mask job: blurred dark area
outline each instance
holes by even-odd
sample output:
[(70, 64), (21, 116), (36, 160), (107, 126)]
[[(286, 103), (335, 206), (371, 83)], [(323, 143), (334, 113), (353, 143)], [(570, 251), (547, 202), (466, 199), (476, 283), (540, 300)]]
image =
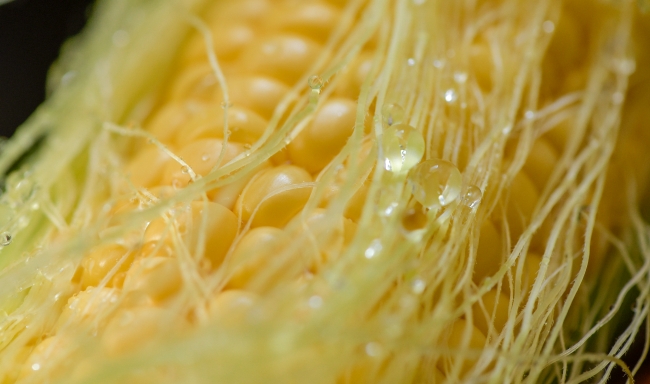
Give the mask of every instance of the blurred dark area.
[(50, 66), (58, 56), (61, 45), (67, 38), (76, 34), (83, 28), (89, 14), (93, 1), (89, 0), (15, 0), (0, 6), (0, 136), (10, 136), (20, 124), (26, 120), (29, 116), (44, 99), (45, 93), (46, 74)]

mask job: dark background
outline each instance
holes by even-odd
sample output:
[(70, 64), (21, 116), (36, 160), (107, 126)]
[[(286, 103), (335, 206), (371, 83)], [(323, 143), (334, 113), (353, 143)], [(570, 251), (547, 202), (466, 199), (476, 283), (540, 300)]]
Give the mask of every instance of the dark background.
[(91, 9), (92, 0), (15, 0), (7, 4), (0, 5), (0, 136), (9, 136), (34, 110), (44, 99), (46, 74), (49, 67), (58, 55), (61, 44), (69, 37), (79, 32), (84, 25)]

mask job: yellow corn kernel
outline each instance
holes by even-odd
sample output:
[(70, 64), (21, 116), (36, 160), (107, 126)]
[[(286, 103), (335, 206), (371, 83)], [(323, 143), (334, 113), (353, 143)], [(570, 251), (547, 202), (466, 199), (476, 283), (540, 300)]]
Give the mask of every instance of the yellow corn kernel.
[(296, 239), (301, 239), (302, 245), (300, 251), (303, 260), (308, 260), (310, 269), (317, 270), (321, 266), (333, 262), (352, 239), (356, 230), (356, 224), (349, 219), (343, 217), (337, 218), (333, 221), (327, 217), (326, 209), (317, 209), (305, 218), (301, 215), (296, 216), (287, 227), (296, 229), (294, 233), (290, 233), (290, 237)]
[(478, 248), (477, 247), (476, 263), (474, 267), (474, 281), (480, 284), (484, 278), (494, 275), (498, 270), (500, 266), (503, 262), (504, 246), (501, 235), (492, 222), (486, 220), (480, 228)]
[[(447, 333), (442, 336), (441, 345), (449, 349), (449, 353), (444, 355), (438, 361), (437, 366), (439, 370), (447, 374), (456, 373), (461, 378), (467, 374), (474, 366), (478, 360), (476, 357), (485, 346), (487, 341), (484, 335), (474, 326), (463, 319), (459, 319), (451, 325)], [(467, 352), (473, 353), (473, 356), (466, 355)]]
[[(225, 124), (223, 107), (215, 106), (206, 106), (202, 113), (195, 116), (183, 130), (178, 131), (176, 141), (180, 147), (184, 147), (190, 143), (201, 139), (212, 138), (223, 138)], [(258, 140), (264, 132), (267, 126), (267, 121), (252, 110), (235, 106), (228, 108), (228, 121), (229, 141), (239, 143), (246, 143), (251, 144)]]
[(190, 170), (200, 176), (207, 175), (218, 162), (221, 152), (224, 151), (223, 159), (221, 165), (225, 164), (244, 151), (242, 147), (235, 143), (228, 143), (226, 147), (221, 139), (201, 139), (188, 144), (178, 151), (178, 155), (187, 165), (179, 164), (175, 159), (169, 159), (165, 168), (162, 180), (163, 184), (172, 186), (176, 188), (181, 188), (187, 185), (191, 181)]
[(356, 103), (348, 99), (332, 99), (327, 102), (315, 115), (312, 121), (288, 146), (290, 158), (294, 163), (303, 167), (308, 171), (312, 173), (318, 172), (328, 164), (340, 151), (353, 131), (356, 117)]
[(528, 175), (523, 172), (519, 172), (514, 178), (510, 187), (508, 203), (506, 210), (506, 215), (511, 242), (519, 239), (525, 228), (529, 223), (538, 201), (539, 193)]
[(189, 119), (192, 114), (186, 103), (179, 101), (174, 102), (169, 102), (158, 108), (144, 124), (148, 131), (160, 141), (168, 145), (171, 144), (172, 139), (181, 128), (185, 122)]
[(31, 352), (27, 358), (23, 366), (20, 374), (21, 378), (25, 378), (38, 371), (43, 367), (55, 368), (47, 373), (50, 375), (55, 376), (62, 370), (58, 367), (47, 364), (52, 360), (56, 361), (58, 357), (67, 352), (67, 349), (71, 347), (70, 342), (67, 338), (55, 335), (42, 340)]
[[(230, 60), (236, 58), (239, 53), (249, 44), (255, 39), (255, 32), (254, 28), (246, 23), (242, 23), (238, 21), (229, 20), (222, 23), (210, 24), (210, 29), (213, 39), (213, 44), (211, 48), (220, 60)], [(207, 61), (207, 55), (206, 44), (204, 36), (196, 34), (192, 37), (182, 55), (181, 62), (188, 63), (203, 61)]]
[(294, 216), (298, 213), (306, 203), (311, 193), (312, 188), (308, 183), (312, 182), (311, 175), (302, 168), (291, 165), (281, 165), (274, 168), (262, 171), (257, 177), (253, 179), (242, 193), (236, 205), (236, 212), (245, 223), (251, 220), (251, 227), (266, 226), (282, 227)]
[(161, 320), (166, 319), (171, 322), (168, 311), (161, 308), (147, 306), (145, 307), (131, 308), (119, 311), (108, 324), (102, 336), (102, 343), (107, 353), (114, 356), (126, 353), (141, 348), (153, 339), (159, 333), (161, 326)]
[(67, 303), (62, 312), (54, 329), (60, 329), (64, 327), (74, 327), (80, 325), (88, 326), (94, 320), (96, 315), (103, 309), (111, 305), (117, 301), (120, 291), (114, 288), (103, 288), (89, 287), (81, 291), (69, 298)]
[[(133, 260), (133, 255), (131, 251), (122, 245), (112, 244), (111, 245), (101, 246), (95, 249), (82, 260), (81, 266), (83, 270), (81, 281), (82, 290), (90, 286), (98, 286), (103, 279), (115, 268), (113, 276), (106, 283), (106, 287), (120, 286), (120, 281), (123, 276), (122, 274), (128, 270)], [(116, 264), (120, 263), (119, 268)]]
[(217, 81), (212, 68), (207, 62), (203, 63), (198, 63), (186, 68), (180, 76), (174, 81), (169, 89), (166, 102), (182, 102), (188, 100), (203, 102), (209, 101), (218, 95)]
[(243, 66), (242, 70), (246, 70), (250, 73), (269, 76), (275, 78), (288, 84), (292, 84), (300, 78), (310, 67), (320, 51), (320, 45), (310, 39), (294, 35), (287, 34), (283, 35), (273, 35), (265, 38), (252, 44), (244, 50), (239, 61)]
[[(196, 201), (191, 203), (189, 207), (181, 208), (174, 219), (180, 236), (190, 253), (194, 253), (199, 245), (199, 229), (204, 228), (205, 234), (203, 247), (205, 256), (215, 268), (220, 265), (235, 237), (239, 226), (238, 220), (234, 213), (218, 203)], [(174, 243), (172, 232), (174, 228), (162, 217), (151, 222), (146, 229), (144, 236), (145, 243), (161, 244), (173, 249)]]
[(249, 109), (256, 112), (263, 118), (268, 119), (272, 116), (278, 103), (289, 92), (289, 87), (275, 78), (264, 76), (233, 76), (229, 81), (229, 96), (233, 104), (233, 107), (238, 106)]
[(219, 320), (222, 324), (229, 325), (234, 325), (246, 320), (246, 318), (250, 312), (259, 302), (258, 296), (248, 291), (236, 290), (228, 290), (219, 293), (210, 301), (208, 309), (211, 316)]
[(151, 145), (138, 154), (126, 167), (126, 172), (132, 185), (141, 188), (149, 188), (159, 184), (163, 174), (166, 164), (170, 159), (169, 155), (156, 146)]
[(270, 22), (267, 27), (269, 32), (275, 33), (280, 32), (294, 33), (301, 36), (307, 37), (319, 42), (324, 43), (328, 38), (331, 32), (340, 20), (340, 10), (326, 2), (314, 1), (309, 2), (291, 3), (275, 7), (268, 17)]
[(489, 291), (481, 297), (481, 302), (476, 304), (472, 307), (473, 313), (472, 321), (475, 327), (484, 335), (489, 335), (493, 332), (500, 333), (504, 327), (508, 320), (509, 314), (509, 304), (510, 298), (502, 292), (498, 293), (495, 289)]
[(234, 289), (242, 289), (247, 288), (252, 279), (256, 276), (259, 276), (261, 272), (266, 271), (272, 266), (275, 258), (290, 242), (290, 237), (281, 229), (273, 227), (258, 227), (249, 231), (237, 244), (229, 261), (232, 266), (233, 272), (228, 282), (228, 287)]
[(542, 191), (546, 185), (558, 161), (559, 156), (554, 148), (547, 140), (540, 138), (534, 142), (527, 159), (522, 170), (528, 175), (532, 175), (531, 180), (538, 191)]
[(367, 52), (362, 54), (344, 69), (340, 75), (343, 78), (339, 81), (341, 85), (337, 87), (335, 91), (338, 96), (350, 99), (355, 99), (359, 94), (362, 85), (369, 74), (372, 66), (372, 57), (371, 53)]
[(149, 257), (136, 260), (126, 276), (124, 283), (124, 289), (127, 291), (133, 291), (143, 293), (155, 301), (162, 301), (174, 295), (181, 289), (183, 281), (182, 275), (177, 260), (165, 257)]

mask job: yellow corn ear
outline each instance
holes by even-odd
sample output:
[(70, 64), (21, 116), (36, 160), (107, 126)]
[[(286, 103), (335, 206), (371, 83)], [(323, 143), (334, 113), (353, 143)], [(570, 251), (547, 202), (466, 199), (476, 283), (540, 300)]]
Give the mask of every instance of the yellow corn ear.
[[(49, 80), (54, 94), (9, 143), (0, 158), (7, 187), (1, 198), (0, 265), (0, 382), (270, 383), (511, 383), (606, 381), (616, 364), (632, 376), (642, 362), (621, 360), (646, 318), (649, 301), (647, 226), (640, 202), (647, 195), (650, 85), (650, 22), (641, 2), (470, 0), (331, 0), (116, 0), (99, 2), (90, 26), (65, 49)], [(17, 159), (42, 137), (45, 141), (26, 162)]]

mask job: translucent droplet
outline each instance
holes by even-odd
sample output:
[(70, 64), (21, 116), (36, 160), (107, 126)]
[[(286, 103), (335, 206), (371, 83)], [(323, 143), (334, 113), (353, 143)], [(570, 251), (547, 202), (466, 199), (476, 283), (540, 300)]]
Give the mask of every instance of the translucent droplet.
[(383, 247), (380, 240), (376, 239), (371, 242), (369, 246), (365, 251), (364, 255), (367, 259), (371, 259), (378, 255), (381, 251)]
[(371, 342), (366, 344), (365, 349), (367, 355), (373, 357), (378, 357), (382, 355), (383, 351), (382, 345), (376, 342)]
[(308, 304), (311, 308), (316, 309), (320, 308), (321, 307), (323, 303), (323, 299), (319, 296), (318, 295), (314, 295), (308, 299)]
[(401, 219), (402, 228), (406, 231), (409, 232), (417, 231), (426, 228), (427, 221), (427, 217), (425, 212), (423, 212), (422, 208), (419, 204), (418, 207), (413, 208), (409, 208), (405, 210)]
[(425, 207), (430, 208), (449, 205), (454, 201), (459, 198), (462, 185), (462, 177), (458, 169), (451, 163), (447, 161), (439, 159), (430, 159), (419, 164), (413, 169), (409, 177), (409, 182), (412, 187), (412, 193), (416, 200)]
[(454, 72), (453, 77), (455, 82), (461, 84), (466, 82), (468, 78), (468, 74), (464, 72), (458, 71), (456, 72)]
[(181, 173), (186, 174), (190, 173), (189, 172), (189, 168), (186, 166), (182, 166), (181, 169)]
[(621, 92), (616, 91), (612, 96), (612, 103), (616, 105), (619, 105), (623, 103), (624, 99), (624, 94)]
[(314, 75), (308, 78), (308, 85), (311, 89), (315, 90), (319, 90), (323, 87), (324, 83), (323, 79), (319, 76), (318, 75)]
[(8, 246), (12, 241), (12, 237), (11, 233), (4, 231), (6, 232), (1, 233), (0, 236), (0, 246)]
[(414, 66), (415, 64), (415, 59), (413, 58), (409, 58), (407, 61), (408, 66)]
[(543, 31), (546, 33), (550, 34), (551, 33), (555, 30), (555, 26), (554, 22), (550, 20), (547, 20), (543, 22), (542, 27)]
[(174, 178), (172, 182), (172, 187), (175, 189), (181, 189), (183, 187), (183, 183), (178, 179)]
[(420, 294), (424, 291), (426, 287), (426, 283), (421, 279), (417, 278), (418, 279), (413, 280), (411, 284), (411, 288), (413, 293), (416, 294)]
[(233, 103), (229, 101), (223, 101), (221, 102), (221, 106), (224, 110), (225, 109), (229, 108), (233, 106)]
[(509, 135), (512, 131), (512, 125), (507, 125), (503, 128), (502, 129), (502, 134), (505, 135)]
[(470, 185), (467, 189), (463, 197), (462, 201), (464, 205), (470, 208), (474, 208), (478, 206), (482, 198), (482, 193), (481, 189), (474, 185)]
[(527, 110), (524, 114), (524, 117), (529, 120), (533, 120), (535, 117), (535, 112), (531, 110)]
[(398, 203), (393, 201), (394, 202), (389, 202), (385, 207), (381, 208), (379, 212), (381, 216), (387, 217), (391, 216), (395, 211), (398, 206)]
[(253, 146), (249, 143), (246, 143), (242, 146), (246, 149), (251, 149), (252, 147)]
[(208, 154), (204, 154), (201, 156), (201, 160), (205, 162), (209, 160), (210, 159), (210, 155)]
[(623, 59), (618, 59), (614, 61), (614, 64), (615, 70), (624, 75), (630, 75), (635, 72), (636, 68), (636, 63), (633, 59), (625, 58)]
[(383, 139), (385, 159), (385, 169), (390, 172), (399, 173), (406, 172), (418, 163), (424, 154), (425, 150), (425, 142), (423, 137), (420, 132), (413, 127), (406, 124), (395, 124), (384, 130)]
[(453, 89), (448, 89), (444, 94), (444, 100), (448, 103), (454, 103), (458, 98), (457, 92)]
[(404, 121), (405, 113), (403, 108), (398, 104), (391, 103), (383, 106), (382, 109), (382, 113), (383, 119), (386, 124), (390, 126), (394, 124), (402, 123)]
[(31, 368), (33, 371), (37, 371), (40, 370), (41, 367), (39, 363), (36, 363), (32, 364)]

